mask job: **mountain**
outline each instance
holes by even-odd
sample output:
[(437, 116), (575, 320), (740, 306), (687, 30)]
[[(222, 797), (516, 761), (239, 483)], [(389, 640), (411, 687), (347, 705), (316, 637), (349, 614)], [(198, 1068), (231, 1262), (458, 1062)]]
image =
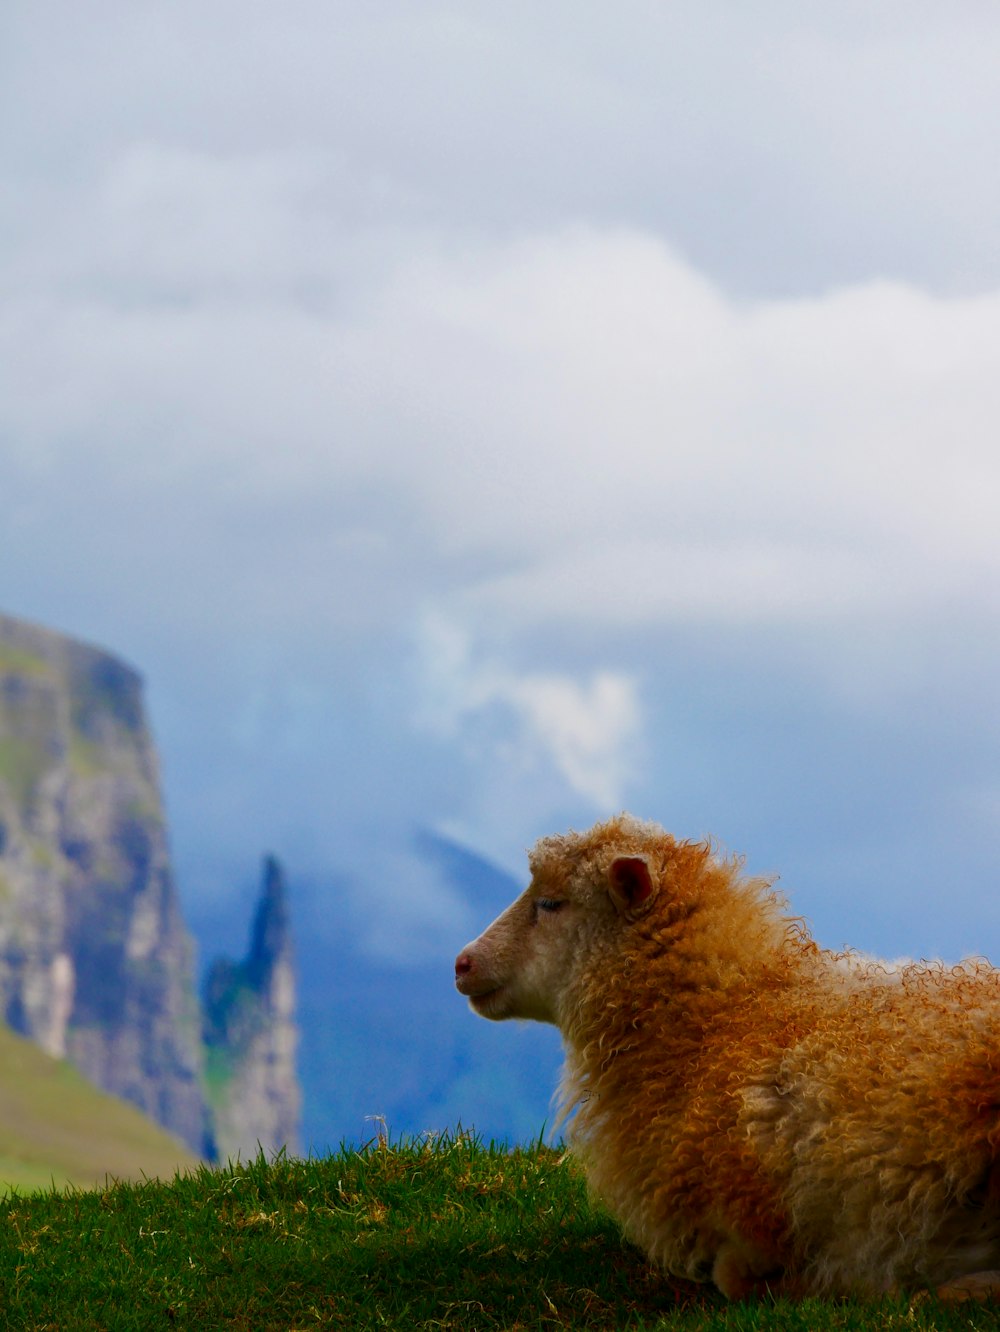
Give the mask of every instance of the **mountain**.
[[(321, 887), (303, 885), (303, 898), (322, 903), (299, 936), (302, 1044), (303, 1138), (315, 1152), (374, 1136), (381, 1117), (393, 1135), (441, 1131), (461, 1124), (495, 1140), (521, 1142), (537, 1138), (552, 1118), (550, 1103), (561, 1061), (559, 1033), (537, 1024), (489, 1023), (473, 1015), (455, 990), (450, 959), (412, 959), (405, 964), (371, 956), (359, 950), (351, 925), (343, 886), (333, 881)], [(424, 830), (415, 833), (411, 847), (418, 865), (433, 873), (460, 899), (470, 904), (483, 927), (513, 900), (523, 886), (487, 859), (445, 837)], [(456, 937), (455, 951), (468, 940)]]
[(295, 1066), (299, 1036), (296, 1021), (296, 973), (283, 870), (275, 858), (268, 856), (264, 863), (264, 881), (246, 958), (240, 964), (223, 957), (216, 960), (209, 971), (204, 988), (204, 1040), (207, 1057), (207, 1087), (213, 1121), (215, 1153), (221, 1160), (254, 1157), (260, 1145), (283, 1145), (291, 1155), (297, 1153), (300, 1095)]
[[(100, 649), (6, 616), (0, 616), (0, 1019), (54, 1057), (64, 1057), (97, 1086), (132, 1103), (200, 1154), (212, 1155), (217, 1134), (205, 1092), (202, 1016), (195, 990), (193, 942), (181, 914), (172, 872), (154, 747), (145, 713), (141, 677), (129, 666)], [(297, 1097), (294, 1069), (288, 1060), (268, 1074), (288, 1079), (291, 1106)], [(237, 1052), (244, 1077), (256, 1051), (267, 1061), (271, 1053), (257, 1046)], [(254, 1126), (263, 1146), (276, 1149), (269, 1122)]]
[[(0, 1018), (54, 1056), (65, 1056), (95, 1084), (133, 1103), (203, 1156), (245, 1156), (258, 1148), (320, 1149), (373, 1136), (375, 1118), (383, 1116), (393, 1134), (466, 1126), (512, 1142), (537, 1137), (547, 1119), (560, 1058), (558, 1033), (532, 1024), (489, 1024), (475, 1017), (454, 990), (450, 956), (466, 941), (467, 923), (456, 923), (456, 939), (432, 956), (410, 946), (405, 960), (378, 955), (360, 935), (351, 892), (334, 870), (323, 883), (295, 881), (295, 957), (284, 873), (268, 858), (247, 954), (240, 962), (221, 958), (207, 966), (200, 1004), (195, 989), (192, 939), (181, 913), (171, 867), (153, 744), (138, 673), (104, 651), (0, 615)], [(416, 876), (433, 879), (481, 928), (512, 900), (522, 885), (476, 852), (432, 832), (418, 831), (406, 851)], [(205, 952), (243, 927), (232, 913), (222, 920), (211, 904), (189, 904)]]

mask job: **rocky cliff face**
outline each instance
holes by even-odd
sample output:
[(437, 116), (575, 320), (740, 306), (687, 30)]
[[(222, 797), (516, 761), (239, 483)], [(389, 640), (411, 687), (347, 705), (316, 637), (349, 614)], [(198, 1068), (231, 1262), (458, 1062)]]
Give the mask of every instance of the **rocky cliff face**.
[[(0, 614), (0, 1019), (54, 1055), (70, 1059), (92, 1082), (131, 1101), (202, 1154), (210, 1154), (216, 1137), (206, 1099), (202, 1018), (194, 987), (192, 942), (181, 917), (171, 872), (155, 752), (146, 720), (140, 676), (108, 653)], [(295, 996), (285, 963), (273, 967), (268, 1011), (286, 1014)], [(257, 1044), (297, 1094), (293, 1044), (288, 1055), (286, 1032), (270, 1054)], [(262, 1139), (270, 1133), (273, 1117), (261, 1122)]]
[(300, 1095), (294, 1069), (299, 1033), (295, 1019), (295, 970), (283, 872), (276, 859), (265, 859), (263, 887), (246, 958), (240, 964), (224, 958), (215, 961), (207, 977), (204, 999), (204, 1035), (207, 1058), (207, 1082), (215, 1132), (215, 1147), (220, 1160), (254, 1157), (260, 1147), (270, 1154), (284, 1145), (291, 1154), (298, 1150)]

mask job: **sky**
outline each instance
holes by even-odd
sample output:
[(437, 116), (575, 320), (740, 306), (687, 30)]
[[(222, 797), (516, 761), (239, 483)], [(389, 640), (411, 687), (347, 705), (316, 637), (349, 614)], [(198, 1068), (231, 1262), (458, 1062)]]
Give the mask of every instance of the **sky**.
[(1000, 175), (994, 138), (1000, 118), (1000, 12), (990, 3), (639, 3), (189, 0), (7, 0), (0, 11), (0, 609), (104, 645), (142, 671), (158, 746), (180, 892), (195, 915), (240, 893), (269, 850), (311, 894), (301, 909), (321, 929), (331, 893), (347, 894), (362, 950), (448, 958), (486, 922), (413, 854), (413, 829), (441, 830), (521, 876), (534, 838), (629, 809), (686, 837), (710, 836), (779, 883), (824, 943), (897, 956), (1000, 954), (1000, 521)]

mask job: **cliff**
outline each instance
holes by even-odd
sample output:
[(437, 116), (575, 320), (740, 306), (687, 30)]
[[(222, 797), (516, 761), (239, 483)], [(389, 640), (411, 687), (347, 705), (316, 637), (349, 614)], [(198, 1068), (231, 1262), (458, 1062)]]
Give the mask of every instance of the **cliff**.
[[(202, 1155), (211, 1155), (216, 1136), (206, 1098), (202, 1019), (194, 984), (193, 943), (183, 921), (170, 863), (155, 751), (146, 718), (140, 675), (111, 654), (0, 614), (0, 1019), (53, 1055), (69, 1059), (93, 1084), (127, 1099)], [(273, 1063), (298, 1095), (292, 1054)], [(288, 975), (279, 967), (274, 974), (288, 990)], [(287, 1009), (274, 994), (274, 1012)], [(266, 1137), (273, 1120), (259, 1126)]]
[(207, 1057), (207, 1088), (213, 1115), (216, 1152), (221, 1160), (253, 1157), (261, 1147), (270, 1154), (283, 1146), (291, 1153), (298, 1151), (300, 1096), (295, 1070), (298, 1030), (295, 1019), (296, 977), (283, 872), (277, 861), (269, 856), (264, 863), (263, 886), (246, 958), (240, 964), (222, 957), (213, 964), (206, 982), (204, 997), (204, 1040)]

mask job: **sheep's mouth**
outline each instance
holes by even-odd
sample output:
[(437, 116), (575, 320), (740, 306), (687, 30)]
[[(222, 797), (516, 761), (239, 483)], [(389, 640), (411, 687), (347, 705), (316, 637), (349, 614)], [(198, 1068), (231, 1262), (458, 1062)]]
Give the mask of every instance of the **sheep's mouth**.
[(488, 979), (484, 979), (475, 974), (467, 975), (460, 975), (456, 974), (455, 984), (458, 991), (471, 1000), (485, 997), (494, 993), (501, 988), (501, 984)]
[(456, 976), (456, 989), (467, 999), (472, 1010), (478, 1015), (489, 1018), (506, 1015), (497, 1009), (503, 1009), (508, 987), (503, 983), (477, 974)]
[(489, 990), (468, 996), (470, 1006), (479, 1016), (490, 1016), (498, 996), (502, 993), (504, 987), (499, 985)]

